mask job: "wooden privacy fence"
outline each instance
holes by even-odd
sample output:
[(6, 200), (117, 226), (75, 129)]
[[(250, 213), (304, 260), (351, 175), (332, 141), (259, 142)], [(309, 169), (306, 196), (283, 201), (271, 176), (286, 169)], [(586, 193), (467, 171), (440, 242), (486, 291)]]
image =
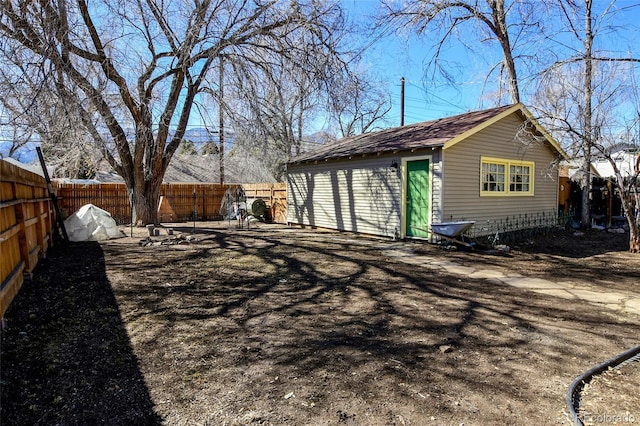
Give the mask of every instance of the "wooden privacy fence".
[(0, 317), (4, 317), (4, 313), (22, 285), (25, 275), (30, 275), (38, 262), (40, 256), (45, 254), (52, 244), (53, 228), (55, 221), (55, 210), (49, 195), (47, 183), (43, 177), (13, 165), (0, 159)]
[[(183, 183), (166, 183), (161, 186), (161, 194), (159, 221), (164, 222), (181, 222), (194, 220), (194, 207), (196, 220), (218, 220), (222, 219), (220, 212), (221, 203), (227, 189), (234, 187), (241, 186), (245, 192), (247, 199), (263, 198), (268, 207), (267, 219), (279, 223), (286, 223), (286, 183), (233, 184), (195, 183), (191, 184)], [(109, 212), (119, 225), (131, 222), (131, 211), (128, 192), (126, 186), (122, 183), (78, 184), (54, 183), (63, 218), (77, 211), (84, 205), (90, 203)]]
[(256, 199), (260, 198), (265, 201), (269, 209), (269, 219), (275, 223), (281, 223), (283, 224), (287, 222), (286, 214), (287, 206), (286, 182), (272, 184), (268, 183), (254, 184), (242, 184), (247, 199)]

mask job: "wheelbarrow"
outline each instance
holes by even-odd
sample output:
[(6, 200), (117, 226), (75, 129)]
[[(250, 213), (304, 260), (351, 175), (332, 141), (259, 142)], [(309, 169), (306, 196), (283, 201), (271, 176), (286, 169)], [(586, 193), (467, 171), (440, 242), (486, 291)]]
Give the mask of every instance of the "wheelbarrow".
[[(472, 249), (475, 244), (473, 242), (465, 241), (463, 233), (472, 227), (475, 223), (475, 221), (457, 221), (455, 222), (446, 222), (434, 223), (430, 225), (431, 233), (435, 235), (438, 238), (454, 244), (463, 246)], [(430, 232), (429, 231), (414, 226), (413, 228), (426, 232)]]

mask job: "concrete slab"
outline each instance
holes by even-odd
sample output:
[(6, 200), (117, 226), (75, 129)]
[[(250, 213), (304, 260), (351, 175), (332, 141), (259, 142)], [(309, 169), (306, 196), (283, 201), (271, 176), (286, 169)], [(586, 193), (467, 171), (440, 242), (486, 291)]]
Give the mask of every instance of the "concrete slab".
[(402, 258), (402, 261), (409, 264), (420, 265), (428, 263), (430, 263), (428, 259), (423, 258), (415, 256), (407, 256)]
[(544, 279), (527, 277), (519, 276), (521, 277), (508, 277), (502, 280), (504, 282), (515, 287), (522, 288), (533, 289), (531, 290), (540, 289), (562, 289), (562, 287), (556, 283)]
[(451, 260), (443, 260), (436, 257), (431, 257), (425, 256), (425, 259), (429, 259), (429, 263), (433, 265), (438, 265), (442, 266), (451, 265), (458, 265), (458, 263), (450, 261)]
[(411, 252), (407, 250), (391, 249), (385, 251), (385, 254), (391, 257), (409, 257), (411, 254)]
[(505, 284), (515, 287), (525, 289), (566, 300), (580, 299), (599, 304), (609, 309), (623, 311), (640, 315), (640, 297), (631, 297), (627, 294), (612, 292), (597, 291), (590, 287), (581, 286), (579, 282), (567, 281), (555, 282), (539, 278), (527, 277), (517, 273), (504, 273), (500, 271), (487, 269), (479, 269), (462, 265), (458, 263), (435, 256), (416, 255), (411, 251), (403, 247), (394, 247), (390, 245), (385, 254), (390, 257), (395, 257), (409, 264), (431, 269), (436, 269), (473, 279), (483, 279), (492, 284)]
[(576, 299), (576, 296), (572, 294), (568, 291), (565, 289), (558, 288), (556, 289), (537, 289), (533, 290), (534, 292), (561, 298), (566, 299)]
[(485, 279), (500, 279), (505, 277), (504, 273), (503, 273), (499, 271), (483, 269), (484, 270), (478, 270), (474, 272), (472, 272), (469, 276), (470, 278)]
[(524, 276), (518, 273), (506, 273), (506, 277), (511, 278), (520, 278), (524, 277)]
[(580, 287), (577, 284), (577, 283), (570, 281), (558, 281), (557, 284), (563, 288), (569, 289), (576, 288)]
[(631, 298), (624, 301), (624, 310), (628, 312), (640, 315), (640, 298), (635, 297), (637, 298)]
[(579, 289), (569, 289), (570, 292), (580, 299), (586, 300), (590, 302), (608, 304), (620, 304), (627, 296), (618, 293), (612, 292), (605, 292), (589, 290)]
[(471, 267), (467, 267), (459, 265), (453, 264), (449, 264), (451, 265), (442, 265), (445, 270), (450, 273), (469, 276), (470, 275), (474, 272), (476, 271), (476, 269)]

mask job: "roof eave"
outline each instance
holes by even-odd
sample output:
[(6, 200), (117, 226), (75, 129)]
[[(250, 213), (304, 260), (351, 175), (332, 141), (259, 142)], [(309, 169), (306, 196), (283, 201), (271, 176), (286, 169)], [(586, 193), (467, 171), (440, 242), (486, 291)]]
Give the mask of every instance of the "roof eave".
[(350, 160), (354, 158), (363, 158), (363, 157), (376, 155), (377, 156), (401, 153), (414, 152), (420, 150), (440, 148), (444, 147), (444, 143), (439, 143), (417, 148), (392, 149), (379, 151), (368, 153), (363, 153), (347, 155), (322, 157), (290, 161), (286, 165), (297, 165), (330, 161), (331, 160)]
[(501, 113), (465, 132), (451, 139), (444, 144), (443, 151), (466, 139), (476, 133), (494, 124), (515, 112), (520, 111), (534, 126), (539, 133), (544, 136), (544, 137), (552, 148), (557, 152), (562, 159), (568, 159), (569, 157), (559, 144), (540, 124), (533, 116), (529, 110), (521, 102), (514, 105)]

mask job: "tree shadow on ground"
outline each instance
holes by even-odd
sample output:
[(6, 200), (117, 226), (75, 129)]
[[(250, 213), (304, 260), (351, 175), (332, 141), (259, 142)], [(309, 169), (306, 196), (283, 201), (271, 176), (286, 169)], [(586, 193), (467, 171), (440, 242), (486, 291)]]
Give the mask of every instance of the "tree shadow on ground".
[(167, 424), (425, 424), (435, 417), (437, 424), (560, 424), (567, 382), (604, 356), (612, 354), (635, 336), (636, 319), (617, 320), (581, 301), (558, 304), (555, 299), (484, 280), (470, 280), (456, 274), (403, 261), (384, 250), (402, 244), (343, 234), (285, 229), (278, 231), (198, 230), (198, 243), (181, 246), (138, 246), (135, 241), (71, 245), (65, 253), (43, 262), (34, 282), (24, 286), (10, 311), (3, 352), (2, 424), (98, 424), (157, 424), (156, 411)]
[[(556, 280), (559, 281), (578, 280), (603, 290), (625, 290), (625, 285), (612, 277), (623, 276), (632, 281), (640, 281), (640, 269), (633, 259), (638, 257), (628, 252), (629, 242), (628, 234), (620, 234), (601, 231), (589, 231), (574, 235), (573, 231), (556, 230), (555, 232), (524, 239), (512, 245), (509, 252), (474, 250), (470, 252), (450, 251), (440, 251), (439, 255), (463, 264), (482, 265), (483, 269), (495, 268), (510, 273), (518, 272), (525, 276)], [(438, 254), (432, 245), (409, 244), (415, 254), (428, 256)]]
[(145, 381), (132, 348), (105, 270), (104, 255), (99, 243), (77, 243), (56, 247), (48, 252), (48, 258), (41, 261), (35, 272), (33, 280), (25, 283), (5, 316), (7, 327), (2, 333), (1, 410), (1, 424), (122, 424), (151, 425), (160, 424), (160, 419), (155, 412)]
[[(258, 232), (204, 231), (200, 244), (181, 251), (165, 247), (141, 248), (113, 245), (105, 249), (114, 268), (127, 271), (127, 278), (114, 286), (126, 321), (142, 331), (131, 341), (144, 349), (147, 366), (161, 365), (160, 360), (176, 366), (172, 372), (156, 370), (156, 390), (169, 401), (162, 408), (198, 422), (233, 420), (248, 413), (273, 424), (308, 424), (322, 414), (321, 424), (333, 424), (347, 418), (369, 416), (365, 424), (393, 424), (399, 415), (420, 425), (433, 415), (451, 424), (464, 420), (486, 424), (534, 424), (544, 418), (552, 424), (562, 410), (565, 388), (562, 381), (580, 372), (580, 366), (566, 364), (577, 356), (594, 363), (600, 356), (584, 346), (584, 341), (612, 348), (629, 338), (628, 326), (578, 301), (560, 305), (552, 298), (480, 279), (468, 279), (441, 269), (423, 268), (386, 255), (383, 247), (391, 244), (350, 235), (308, 232)], [(216, 406), (199, 405), (199, 412), (189, 412), (187, 401), (216, 400)], [(131, 259), (116, 267), (114, 259)]]

